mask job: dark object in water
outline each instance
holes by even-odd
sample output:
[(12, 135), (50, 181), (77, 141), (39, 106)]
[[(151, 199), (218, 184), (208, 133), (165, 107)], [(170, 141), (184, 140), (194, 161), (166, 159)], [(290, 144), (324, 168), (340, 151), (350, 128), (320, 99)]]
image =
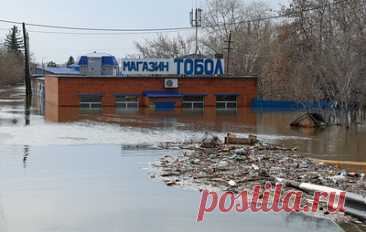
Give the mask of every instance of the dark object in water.
[(320, 127), (328, 125), (327, 124), (323, 117), (320, 114), (316, 113), (305, 113), (299, 117), (290, 124), (291, 127), (313, 128)]
[(222, 141), (216, 136), (210, 135), (207, 133), (206, 133), (204, 138), (202, 139), (201, 143), (201, 147), (204, 148), (214, 148), (219, 147), (222, 143)]

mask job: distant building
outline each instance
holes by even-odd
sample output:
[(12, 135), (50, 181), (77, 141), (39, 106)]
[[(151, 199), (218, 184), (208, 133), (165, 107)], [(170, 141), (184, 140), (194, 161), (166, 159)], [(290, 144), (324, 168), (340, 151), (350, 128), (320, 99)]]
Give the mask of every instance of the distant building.
[(33, 72), (33, 76), (36, 77), (41, 77), (47, 75), (71, 75), (75, 76), (76, 75), (80, 75), (80, 70), (79, 66), (75, 65), (67, 67), (36, 67)]
[(87, 76), (117, 76), (119, 72), (119, 66), (116, 58), (112, 55), (105, 53), (100, 53), (95, 52), (84, 55), (83, 55), (79, 58), (77, 63), (80, 67), (80, 75)]

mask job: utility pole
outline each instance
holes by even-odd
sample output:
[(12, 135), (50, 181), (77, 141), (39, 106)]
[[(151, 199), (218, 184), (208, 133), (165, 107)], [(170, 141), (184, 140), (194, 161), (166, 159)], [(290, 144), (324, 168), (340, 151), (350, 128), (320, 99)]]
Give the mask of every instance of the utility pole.
[(227, 51), (227, 55), (226, 68), (226, 72), (229, 76), (230, 60), (231, 46), (233, 41), (232, 40), (232, 32), (230, 31), (228, 36), (228, 40), (223, 41), (226, 43), (227, 43), (227, 48), (226, 46)]
[(24, 47), (25, 65), (25, 78), (26, 94), (27, 98), (31, 96), (32, 96), (31, 81), (29, 65), (29, 42), (28, 35), (26, 31), (25, 23), (22, 23), (23, 35)]
[(25, 112), (24, 110), (25, 116), (25, 124), (26, 126), (30, 125), (30, 110), (32, 98), (31, 79), (30, 75), (29, 62), (29, 40), (28, 35), (26, 31), (25, 23), (22, 23), (23, 34), (24, 48), (25, 66), (24, 71), (25, 69), (25, 81), (26, 91), (25, 108)]
[(192, 27), (195, 27), (196, 30), (195, 35), (195, 43), (196, 47), (195, 50), (195, 54), (197, 57), (199, 49), (198, 38), (198, 28), (202, 26), (202, 9), (198, 8), (194, 8), (196, 9), (192, 9), (190, 13), (190, 22)]

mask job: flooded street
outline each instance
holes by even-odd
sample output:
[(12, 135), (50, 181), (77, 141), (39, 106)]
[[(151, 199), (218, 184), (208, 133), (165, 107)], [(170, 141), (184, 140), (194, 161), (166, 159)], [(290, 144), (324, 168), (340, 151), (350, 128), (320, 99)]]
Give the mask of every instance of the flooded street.
[[(336, 226), (327, 221), (306, 219), (300, 216), (290, 215), (252, 214), (252, 213), (224, 215), (217, 214), (208, 216), (204, 223), (196, 223), (195, 221), (200, 195), (198, 191), (169, 188), (161, 183), (151, 180), (147, 173), (148, 163), (169, 152), (147, 150), (139, 151), (127, 151), (116, 145), (58, 145), (56, 146), (1, 146), (1, 159), (0, 178), (1, 184), (0, 205), (1, 231), (121, 231), (121, 229), (131, 231), (208, 231), (239, 231), (243, 230), (258, 231), (307, 231), (311, 230), (320, 231), (336, 231)], [(23, 162), (24, 155), (28, 158)]]
[[(51, 105), (44, 105), (34, 97), (34, 101), (30, 116), (24, 115), (24, 101), (22, 97), (22, 87), (15, 90), (3, 92), (4, 97), (0, 98), (0, 124), (1, 128), (0, 135), (0, 144), (16, 144), (21, 145), (26, 144), (39, 145), (62, 144), (112, 144), (156, 146), (162, 142), (177, 142), (201, 139), (205, 132), (211, 132), (223, 137), (228, 132), (234, 132), (244, 135), (257, 134), (260, 139), (270, 143), (281, 144), (298, 148), (302, 153), (306, 153), (310, 157), (331, 160), (358, 161), (365, 161), (366, 139), (366, 123), (359, 123), (349, 128), (335, 126), (322, 129), (291, 129), (289, 125), (301, 112), (281, 111), (277, 109), (261, 111), (260, 109), (240, 108), (235, 112), (218, 111), (214, 108), (208, 108), (203, 111), (190, 111), (178, 110), (171, 112), (157, 112), (152, 109), (141, 109), (137, 112), (131, 111), (120, 111), (115, 108), (106, 107), (100, 110), (84, 110), (77, 107), (55, 107)], [(26, 127), (27, 121), (30, 125)]]
[(255, 112), (250, 109), (240, 109), (236, 112), (218, 112), (209, 109), (204, 112), (155, 112), (151, 110), (136, 112), (118, 112), (114, 109), (107, 108), (100, 112), (86, 112), (76, 108), (54, 108), (37, 103), (34, 104), (29, 117), (24, 114), (21, 87), (14, 90), (0, 92), (0, 231), (147, 231), (314, 231), (341, 231), (338, 226), (326, 220), (306, 217), (300, 214), (244, 213), (221, 214), (215, 213), (208, 216), (204, 223), (196, 223), (196, 217), (201, 194), (195, 190), (171, 188), (149, 177), (149, 163), (159, 159), (163, 155), (176, 153), (178, 151), (157, 149), (161, 142), (180, 142), (201, 139), (206, 131), (215, 133), (222, 137), (229, 131), (244, 134), (255, 134), (266, 142), (294, 146), (311, 157), (325, 159), (355, 161), (365, 161), (364, 154), (366, 150), (366, 125), (359, 125), (349, 130), (339, 127), (332, 127), (320, 131), (304, 130), (291, 130), (287, 124), (299, 113), (295, 112)]

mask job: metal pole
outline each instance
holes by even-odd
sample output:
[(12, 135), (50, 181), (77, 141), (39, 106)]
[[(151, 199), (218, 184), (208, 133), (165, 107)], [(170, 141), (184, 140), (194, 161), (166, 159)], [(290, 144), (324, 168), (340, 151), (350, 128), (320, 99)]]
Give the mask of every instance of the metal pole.
[(26, 30), (25, 23), (22, 23), (23, 35), (24, 45), (25, 71), (25, 79), (26, 91), (26, 95), (27, 97), (32, 96), (31, 81), (29, 65), (29, 48), (28, 41), (29, 43), (28, 36)]
[(197, 56), (199, 51), (198, 33), (198, 28), (202, 26), (202, 9), (198, 8), (196, 8), (190, 12), (190, 16), (191, 26), (194, 27), (195, 27), (195, 56)]
[(227, 58), (226, 71), (229, 76), (230, 59), (231, 46), (232, 38), (232, 33), (230, 30), (228, 39), (227, 43), (228, 43), (227, 51), (228, 55), (227, 53)]
[(197, 57), (198, 53), (198, 26), (196, 22), (196, 47), (195, 54)]

